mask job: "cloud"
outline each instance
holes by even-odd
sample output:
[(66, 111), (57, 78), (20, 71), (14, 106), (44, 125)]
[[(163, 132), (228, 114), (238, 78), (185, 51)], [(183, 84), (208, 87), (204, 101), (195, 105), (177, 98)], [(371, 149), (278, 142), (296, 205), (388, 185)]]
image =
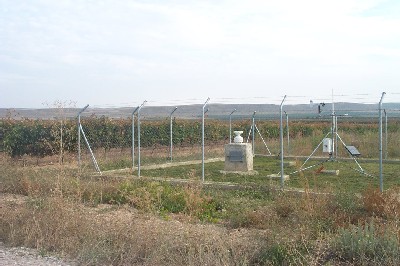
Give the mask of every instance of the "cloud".
[(110, 1), (67, 1), (35, 0), (28, 3), (10, 1), (0, 12), (0, 69), (7, 80), (7, 86), (27, 88), (27, 83), (19, 80), (34, 78), (36, 84), (64, 82), (68, 86), (70, 80), (75, 78), (75, 87), (96, 88), (117, 85), (124, 88), (141, 86), (142, 90), (135, 97), (149, 98), (154, 97), (171, 97), (164, 90), (169, 89), (184, 96), (194, 94), (201, 96), (225, 95), (235, 88), (239, 93), (264, 94), (266, 88), (287, 88), (288, 95), (301, 89), (312, 94), (329, 84), (328, 91), (333, 86), (364, 87), (372, 90), (372, 84), (400, 85), (395, 70), (399, 68), (400, 40), (400, 17), (387, 6), (398, 10), (399, 6), (396, 2), (383, 0), (293, 1), (288, 0), (276, 1), (251, 0), (247, 1)]

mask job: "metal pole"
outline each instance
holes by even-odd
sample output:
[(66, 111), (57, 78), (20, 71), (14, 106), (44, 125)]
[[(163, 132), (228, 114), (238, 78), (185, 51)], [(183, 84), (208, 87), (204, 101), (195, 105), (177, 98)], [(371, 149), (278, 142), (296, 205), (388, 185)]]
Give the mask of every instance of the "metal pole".
[(139, 107), (138, 105), (132, 113), (132, 171), (134, 171), (134, 148), (135, 134), (134, 123), (135, 125), (134, 120), (134, 115), (137, 111), (139, 108)]
[(63, 163), (64, 154), (63, 149), (63, 119), (65, 118), (61, 117), (61, 121), (60, 134), (60, 155), (59, 164), (62, 165)]
[(205, 154), (204, 147), (204, 128), (205, 112), (205, 108), (210, 99), (211, 98), (207, 98), (207, 99), (202, 108), (202, 181), (204, 182), (205, 173), (204, 166), (204, 152)]
[(338, 118), (336, 115), (335, 120), (335, 141), (336, 139), (335, 144), (336, 142), (335, 151), (335, 158), (339, 157), (338, 156), (338, 146), (339, 148), (338, 141)]
[(252, 142), (253, 154), (253, 158), (255, 155), (255, 141), (254, 143), (255, 139), (255, 117), (256, 111), (254, 111), (252, 118)]
[(78, 166), (80, 169), (81, 165), (81, 148), (80, 144), (81, 130), (80, 131), (81, 122), (80, 117), (81, 113), (85, 111), (89, 106), (89, 104), (86, 105), (86, 106), (79, 111), (77, 116), (78, 118)]
[(385, 160), (387, 160), (388, 156), (388, 131), (387, 114), (386, 109), (384, 109), (385, 123), (385, 150), (384, 148), (385, 152)]
[(81, 125), (80, 118), (80, 112), (78, 115), (78, 122), (77, 126), (78, 130), (78, 167), (81, 168), (81, 142), (80, 125)]
[(335, 146), (336, 140), (335, 136), (336, 128), (335, 121), (336, 123), (334, 104), (333, 93), (333, 89), (332, 91), (332, 120), (331, 137), (332, 142), (331, 146), (332, 152), (330, 155), (330, 159), (335, 158), (335, 150), (336, 152)]
[(173, 143), (173, 130), (172, 119), (172, 115), (178, 108), (179, 107), (175, 107), (173, 111), (170, 114), (170, 161), (172, 161), (172, 157)]
[(286, 95), (285, 95), (280, 105), (280, 148), (281, 166), (281, 189), (285, 188), (284, 187), (284, 156), (283, 151), (284, 153), (283, 140), (283, 121), (282, 112), (283, 104), (286, 98)]
[(287, 155), (290, 155), (290, 137), (289, 124), (289, 120), (288, 115), (286, 111), (284, 111), (284, 113), (286, 117), (286, 121), (287, 137)]
[(231, 118), (232, 114), (237, 110), (235, 109), (230, 113), (229, 118), (229, 129), (230, 141), (230, 145), (232, 142), (232, 131), (231, 122)]
[(379, 167), (380, 185), (380, 191), (383, 192), (383, 167), (382, 148), (382, 103), (385, 93), (386, 92), (383, 92), (379, 103)]
[(139, 107), (137, 111), (138, 123), (138, 177), (140, 177), (140, 170), (141, 165), (140, 148), (141, 150), (140, 141), (140, 111), (141, 109), (147, 101), (145, 100), (140, 107)]
[(98, 173), (102, 174), (98, 165), (97, 160), (96, 160), (93, 152), (88, 141), (84, 131), (81, 125), (80, 126), (80, 130), (83, 136), (88, 149), (91, 155), (92, 161), (97, 172), (100, 172)]

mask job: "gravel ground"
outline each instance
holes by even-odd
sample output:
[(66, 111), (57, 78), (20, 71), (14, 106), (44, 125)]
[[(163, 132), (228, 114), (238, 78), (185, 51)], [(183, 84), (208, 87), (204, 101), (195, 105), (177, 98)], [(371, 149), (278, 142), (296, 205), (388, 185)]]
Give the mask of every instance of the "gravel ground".
[(77, 265), (77, 263), (65, 261), (55, 257), (49, 256), (41, 256), (37, 250), (21, 247), (8, 248), (0, 241), (0, 265), (8, 266), (9, 265), (24, 265), (31, 266), (29, 265), (42, 266), (58, 266)]

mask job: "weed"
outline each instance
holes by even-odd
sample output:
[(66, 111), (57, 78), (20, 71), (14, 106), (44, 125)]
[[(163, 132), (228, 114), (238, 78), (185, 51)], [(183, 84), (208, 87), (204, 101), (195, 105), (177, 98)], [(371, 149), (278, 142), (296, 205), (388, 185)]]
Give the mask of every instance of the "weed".
[(399, 190), (398, 188), (394, 188), (387, 190), (383, 194), (377, 189), (370, 188), (364, 192), (362, 197), (364, 206), (367, 212), (371, 215), (382, 217), (388, 219), (393, 219), (399, 222), (400, 208), (400, 203)]
[(305, 256), (308, 251), (307, 247), (303, 246), (303, 243), (290, 243), (286, 244), (280, 243), (274, 243), (269, 246), (264, 246), (253, 259), (252, 264), (255, 265), (301, 265), (306, 264)]
[(50, 198), (43, 201), (43, 208), (37, 208), (23, 204), (16, 208), (10, 205), (2, 205), (4, 212), (0, 217), (0, 226), (3, 240), (12, 245), (22, 245), (36, 248), (45, 251), (55, 251), (77, 258), (82, 264), (89, 265), (196, 265), (221, 265), (248, 264), (253, 252), (258, 250), (258, 240), (251, 235), (232, 234), (216, 226), (183, 224), (174, 222), (166, 222), (151, 216), (142, 217), (126, 209), (112, 209), (108, 212), (103, 210), (99, 213), (96, 208), (86, 207), (66, 202), (61, 198)]
[(291, 201), (288, 197), (283, 197), (283, 195), (280, 197), (275, 201), (274, 208), (275, 211), (280, 218), (286, 219), (290, 216), (295, 212), (295, 203)]
[[(83, 264), (94, 265), (100, 264), (115, 265), (238, 265), (261, 264), (274, 265), (291, 264), (298, 265), (321, 261), (335, 264), (341, 260), (347, 263), (364, 264), (398, 264), (398, 231), (400, 206), (397, 188), (383, 192), (366, 190), (361, 197), (354, 195), (354, 187), (361, 182), (352, 176), (338, 180), (337, 176), (331, 179), (347, 189), (338, 193), (336, 187), (327, 187), (322, 177), (315, 174), (309, 177), (308, 172), (290, 184), (303, 187), (305, 192), (276, 192), (266, 184), (265, 175), (269, 166), (276, 167), (277, 163), (270, 158), (256, 158), (256, 164), (259, 168), (260, 176), (246, 178), (230, 175), (218, 176), (222, 163), (210, 164), (206, 173), (209, 180), (229, 180), (237, 182), (235, 189), (218, 186), (208, 187), (192, 181), (184, 185), (172, 184), (147, 178), (131, 179), (109, 176), (94, 177), (85, 173), (58, 167), (19, 167), (4, 165), (0, 172), (1, 192), (27, 195), (21, 204), (1, 199), (5, 193), (0, 193), (0, 237), (8, 244), (34, 247), (44, 251), (56, 251), (79, 259)], [(170, 174), (194, 180), (199, 172), (198, 166), (164, 170)], [(319, 189), (319, 194), (311, 190)]]
[(352, 262), (356, 262), (360, 264), (373, 264), (396, 265), (400, 264), (400, 247), (397, 232), (393, 234), (389, 229), (382, 226), (376, 225), (373, 219), (371, 222), (357, 225), (352, 225), (348, 228), (339, 229), (338, 234), (334, 239), (334, 246), (337, 256), (342, 260)]
[(370, 186), (363, 194), (363, 201), (364, 207), (369, 214), (376, 216), (384, 216), (385, 208), (385, 198), (383, 193), (382, 193), (377, 189), (371, 188)]

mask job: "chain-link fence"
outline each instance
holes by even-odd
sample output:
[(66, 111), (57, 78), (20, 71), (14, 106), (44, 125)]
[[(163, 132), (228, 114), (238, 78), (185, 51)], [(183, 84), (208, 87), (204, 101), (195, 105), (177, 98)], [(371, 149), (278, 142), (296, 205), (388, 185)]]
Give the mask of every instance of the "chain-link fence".
[[(80, 114), (80, 132), (78, 124), (78, 115), (81, 109), (75, 108), (50, 108), (39, 110), (12, 110), (2, 115), (0, 131), (0, 151), (15, 163), (39, 165), (60, 163), (77, 166), (79, 150), (78, 138), (80, 138), (80, 158), (82, 167), (93, 169), (93, 162), (90, 147), (101, 171), (138, 166), (140, 152), (140, 164), (146, 165), (202, 159), (202, 110), (201, 105), (194, 106), (164, 107), (143, 107), (139, 114), (134, 112), (135, 108), (88, 108)], [(242, 130), (245, 142), (253, 142), (254, 131), (254, 150), (256, 155), (269, 155), (276, 156), (280, 153), (279, 128), (279, 113), (276, 108), (267, 111), (259, 109), (253, 123), (253, 106), (240, 110), (241, 106), (210, 105), (206, 114), (204, 128), (205, 159), (224, 157), (224, 145), (230, 142), (230, 131)], [(298, 107), (285, 106), (284, 136), (285, 156), (308, 156), (331, 130), (332, 117), (329, 109), (324, 112), (306, 112)], [(378, 122), (376, 110), (372, 110), (368, 113), (338, 108), (337, 133), (346, 145), (352, 145), (358, 148), (365, 158), (375, 158), (379, 156)], [(389, 110), (384, 123), (384, 154), (387, 159), (396, 159), (400, 157), (399, 145), (400, 139), (398, 135), (400, 124), (398, 114)], [(346, 156), (347, 152), (342, 142), (337, 139), (337, 157)], [(315, 156), (323, 156), (322, 149), (316, 152)], [(232, 116), (231, 110), (238, 109)]]

